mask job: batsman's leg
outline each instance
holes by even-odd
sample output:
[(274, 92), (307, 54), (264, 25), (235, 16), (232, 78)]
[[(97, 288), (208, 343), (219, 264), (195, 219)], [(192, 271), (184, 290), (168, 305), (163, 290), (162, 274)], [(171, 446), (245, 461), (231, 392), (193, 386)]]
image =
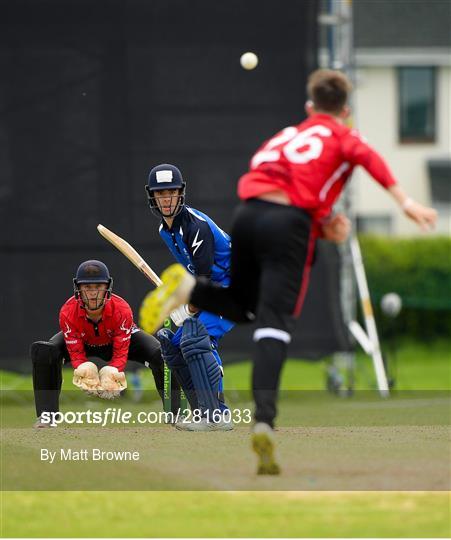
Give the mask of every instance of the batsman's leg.
[(198, 408), (201, 414), (201, 420), (197, 422), (193, 421), (177, 428), (192, 431), (210, 431), (215, 430), (228, 431), (233, 429), (233, 424), (230, 418), (223, 415), (220, 400), (220, 384), (222, 377), (222, 371), (212, 351), (212, 346), (210, 338), (204, 324), (196, 317), (188, 319), (184, 322), (180, 345), (183, 357), (187, 363), (198, 401)]
[[(176, 417), (188, 409), (188, 401), (185, 393), (182, 389), (180, 382), (176, 375), (174, 376), (164, 357), (164, 411), (167, 412), (172, 412)], [(163, 325), (165, 329), (167, 329), (172, 332), (172, 320), (168, 316), (164, 321)], [(162, 349), (162, 351), (163, 357), (165, 356)]]
[(216, 361), (220, 368), (222, 377), (219, 382), (219, 409), (224, 412), (229, 410), (225, 402), (224, 389), (224, 374), (223, 365), (218, 348), (221, 338), (235, 326), (231, 321), (210, 312), (202, 311), (197, 318), (204, 325), (210, 340), (211, 351), (216, 360)]
[(190, 371), (179, 347), (178, 347), (173, 344), (173, 340), (175, 335), (171, 330), (164, 328), (157, 333), (157, 338), (161, 345), (162, 354), (165, 362), (168, 367), (168, 377), (170, 376), (172, 382), (177, 381), (183, 390), (192, 410), (194, 410), (198, 408), (197, 398), (190, 372)]

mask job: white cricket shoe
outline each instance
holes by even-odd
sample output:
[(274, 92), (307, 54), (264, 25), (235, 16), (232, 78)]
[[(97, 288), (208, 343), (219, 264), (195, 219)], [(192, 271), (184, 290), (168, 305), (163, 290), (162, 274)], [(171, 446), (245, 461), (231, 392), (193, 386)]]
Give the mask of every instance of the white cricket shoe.
[(51, 424), (47, 422), (43, 422), (40, 417), (39, 416), (33, 426), (34, 428), (39, 429), (47, 428), (51, 428), (58, 427), (55, 425), (51, 425)]
[(222, 431), (230, 431), (234, 429), (233, 422), (230, 417), (228, 418), (223, 417), (223, 419), (217, 422), (207, 421), (207, 418), (201, 418), (198, 422), (190, 421), (185, 421), (179, 420), (175, 425), (175, 429), (194, 432)]
[[(175, 427), (178, 422), (182, 422), (186, 417), (185, 415), (179, 415), (179, 416), (171, 412), (170, 417), (167, 412), (166, 414), (167, 416), (165, 417), (164, 422), (165, 424), (174, 426)], [(177, 417), (179, 419), (176, 421)]]

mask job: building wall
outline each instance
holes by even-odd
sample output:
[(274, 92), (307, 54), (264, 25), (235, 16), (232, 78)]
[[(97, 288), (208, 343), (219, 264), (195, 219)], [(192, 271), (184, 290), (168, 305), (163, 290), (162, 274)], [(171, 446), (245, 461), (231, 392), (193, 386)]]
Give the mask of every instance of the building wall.
[[(451, 100), (451, 66), (438, 66), (437, 81), (437, 101), (436, 105), (437, 137), (435, 143), (400, 143), (398, 139), (398, 99), (396, 66), (359, 66), (356, 72), (356, 88), (354, 96), (354, 123), (365, 136), (373, 147), (382, 153), (401, 184), (412, 197), (425, 204), (432, 204), (430, 195), (427, 162), (430, 158), (449, 157), (451, 153), (450, 138)], [(352, 192), (355, 212), (359, 216), (371, 217), (389, 214), (392, 216), (392, 234), (407, 235), (416, 234), (419, 230), (398, 211), (396, 206), (379, 185), (373, 181), (365, 171), (359, 169), (354, 178)], [(437, 232), (446, 234), (451, 232), (449, 209), (442, 208)]]

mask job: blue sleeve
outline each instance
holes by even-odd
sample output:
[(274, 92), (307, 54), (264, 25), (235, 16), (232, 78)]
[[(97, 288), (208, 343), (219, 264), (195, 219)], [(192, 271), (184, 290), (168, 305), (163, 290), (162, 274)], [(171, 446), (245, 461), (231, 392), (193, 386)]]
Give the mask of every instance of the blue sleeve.
[(193, 262), (195, 273), (198, 276), (204, 276), (210, 278), (214, 261), (215, 246), (213, 233), (210, 228), (207, 222), (198, 221), (192, 225), (187, 232), (185, 241)]

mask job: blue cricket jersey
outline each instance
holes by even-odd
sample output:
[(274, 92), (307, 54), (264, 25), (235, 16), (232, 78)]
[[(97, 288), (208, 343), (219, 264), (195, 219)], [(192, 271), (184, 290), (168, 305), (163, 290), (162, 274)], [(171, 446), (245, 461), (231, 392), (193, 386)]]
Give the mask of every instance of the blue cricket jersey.
[(229, 235), (225, 232), (212, 220), (206, 214), (185, 205), (182, 210), (174, 219), (171, 229), (169, 229), (165, 221), (161, 223), (159, 230), (160, 235), (177, 261), (181, 264), (192, 274), (198, 276), (204, 276), (223, 286), (228, 286), (230, 282), (230, 271), (231, 241)]

